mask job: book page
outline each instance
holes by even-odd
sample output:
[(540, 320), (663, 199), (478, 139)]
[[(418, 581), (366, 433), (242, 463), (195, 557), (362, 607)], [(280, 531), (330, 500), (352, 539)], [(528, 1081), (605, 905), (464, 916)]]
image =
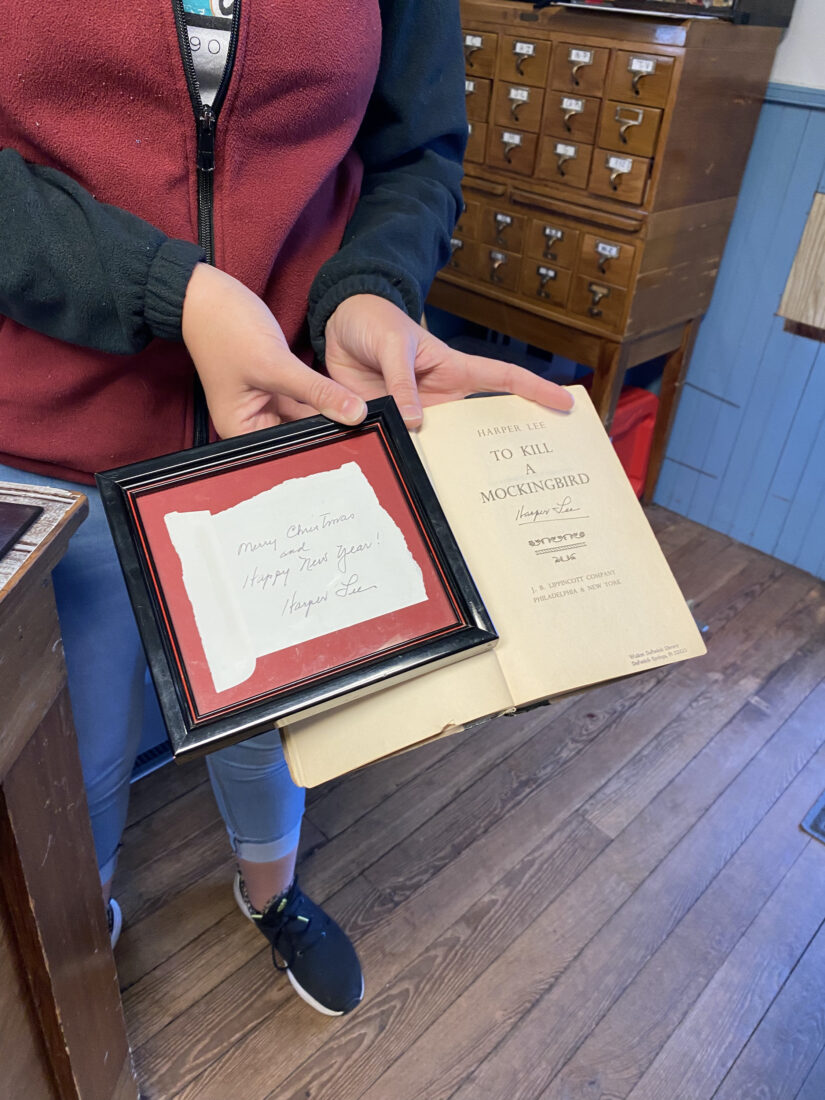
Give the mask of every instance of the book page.
[(511, 708), (510, 697), (493, 649), (488, 650), (365, 697), (341, 704), (333, 710), (305, 719), (287, 719), (280, 727), (286, 760), (293, 779), (299, 786), (313, 786), (447, 732), (456, 732), (472, 718), (501, 713)]
[(495, 654), (517, 706), (564, 691), (705, 653), (697, 628), (585, 389), (572, 387), (576, 404), (570, 414), (558, 413), (509, 395), (474, 399), (427, 408), (418, 443), (440, 501), (500, 636)]
[(338, 468), (291, 479), (213, 515), (208, 511), (168, 512), (164, 523), (181, 562), (183, 578), (216, 692), (245, 682), (253, 673), (258, 658), (416, 604), (427, 599), (422, 572), (396, 523), (380, 505), (374, 490), (357, 463), (349, 461)]

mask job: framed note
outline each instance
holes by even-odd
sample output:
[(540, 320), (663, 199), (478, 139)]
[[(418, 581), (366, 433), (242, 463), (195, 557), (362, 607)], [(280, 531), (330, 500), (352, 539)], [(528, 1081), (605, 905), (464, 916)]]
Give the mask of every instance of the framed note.
[(175, 755), (192, 756), (265, 731), (287, 716), (311, 714), (491, 646), (498, 638), (393, 401), (385, 397), (369, 403), (367, 420), (356, 428), (342, 427), (320, 416), (102, 473), (97, 479)]

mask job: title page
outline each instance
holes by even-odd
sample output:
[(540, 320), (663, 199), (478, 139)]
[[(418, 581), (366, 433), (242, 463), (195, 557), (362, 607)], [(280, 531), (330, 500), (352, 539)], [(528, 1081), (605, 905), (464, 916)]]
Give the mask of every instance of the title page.
[(418, 444), (445, 512), (501, 636), (496, 655), (516, 705), (589, 684), (702, 654), (706, 647), (585, 389), (572, 387), (576, 403), (571, 413), (557, 413), (513, 396), (473, 399), (427, 409)]

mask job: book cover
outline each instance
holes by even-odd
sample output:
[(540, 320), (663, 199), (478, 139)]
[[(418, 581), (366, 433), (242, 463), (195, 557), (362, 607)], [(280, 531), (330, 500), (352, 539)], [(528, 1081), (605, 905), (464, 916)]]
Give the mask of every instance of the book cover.
[(296, 783), (312, 786), (380, 758), (459, 729), (486, 716), (510, 712), (588, 686), (705, 653), (702, 638), (585, 389), (572, 386), (576, 404), (570, 414), (557, 413), (510, 395), (440, 405), (427, 410), (416, 444), (444, 512), (501, 639), (496, 649), (377, 693), (369, 699), (349, 701), (318, 717), (290, 719), (281, 727), (286, 757)]

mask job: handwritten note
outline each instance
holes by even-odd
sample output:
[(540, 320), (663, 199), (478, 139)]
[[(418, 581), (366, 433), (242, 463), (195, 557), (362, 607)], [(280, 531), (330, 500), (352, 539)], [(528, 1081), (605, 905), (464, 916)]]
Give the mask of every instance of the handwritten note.
[(288, 481), (216, 514), (207, 511), (171, 512), (165, 516), (166, 527), (181, 563), (183, 578), (216, 692), (244, 683), (254, 672), (257, 658), (425, 601), (424, 579), (398, 526), (382, 507), (359, 465), (350, 461), (339, 468)]

